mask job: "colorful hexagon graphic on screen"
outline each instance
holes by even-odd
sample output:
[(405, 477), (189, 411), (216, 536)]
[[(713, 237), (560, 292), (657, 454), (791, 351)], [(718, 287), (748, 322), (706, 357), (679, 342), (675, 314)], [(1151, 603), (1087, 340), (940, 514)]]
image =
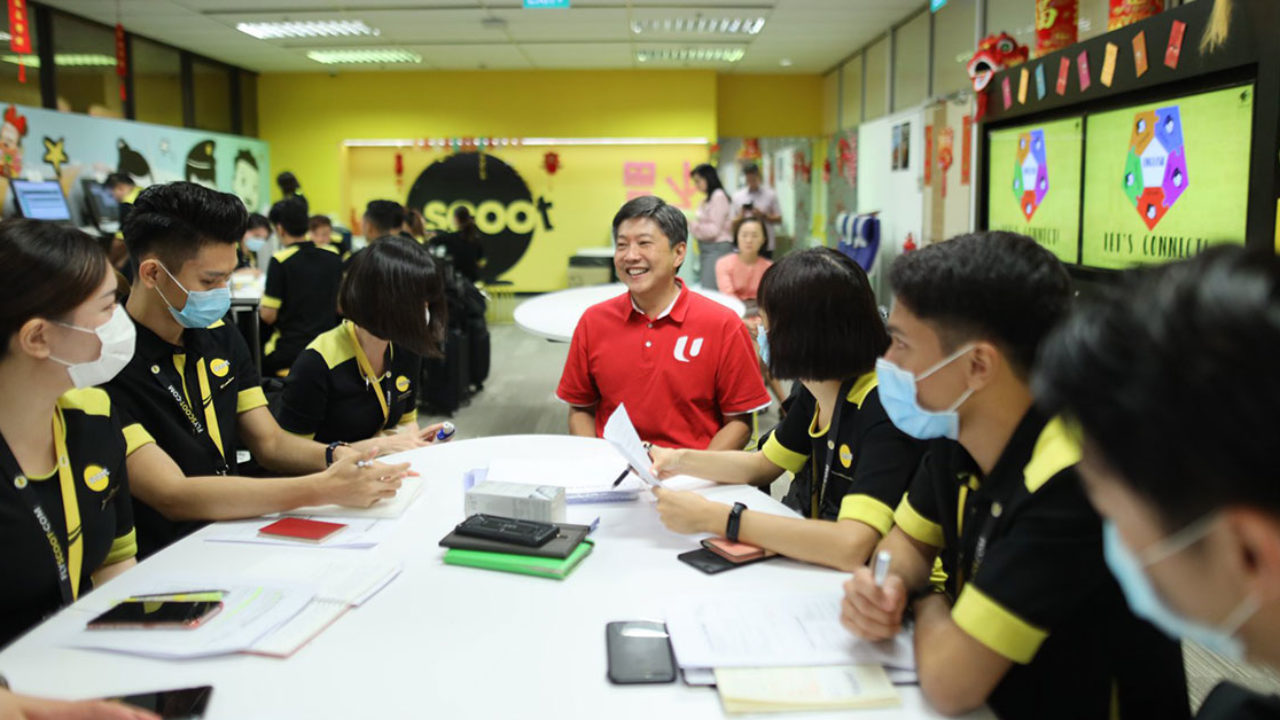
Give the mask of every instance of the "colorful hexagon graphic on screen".
[(1038, 208), (1043, 203), (1049, 187), (1047, 160), (1043, 130), (1035, 130), (1019, 136), (1014, 171), (1013, 192), (1026, 219), (1030, 221)]
[(1135, 115), (1123, 176), (1123, 189), (1149, 230), (1153, 229), (1180, 198), (1190, 182), (1179, 107), (1171, 106)]

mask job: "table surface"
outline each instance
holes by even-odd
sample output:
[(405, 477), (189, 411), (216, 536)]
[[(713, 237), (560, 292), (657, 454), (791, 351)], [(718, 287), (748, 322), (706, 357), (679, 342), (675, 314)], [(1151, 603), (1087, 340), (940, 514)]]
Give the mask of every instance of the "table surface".
[[(361, 607), (354, 608), (287, 660), (243, 655), (184, 661), (164, 661), (57, 646), (59, 640), (91, 618), (84, 599), (45, 622), (0, 653), (0, 669), (17, 691), (56, 697), (116, 696), (140, 691), (208, 684), (215, 687), (207, 718), (328, 718), (383, 717), (498, 718), (503, 717), (724, 718), (715, 689), (682, 684), (615, 686), (606, 680), (605, 623), (614, 620), (661, 618), (666, 603), (685, 595), (738, 591), (831, 589), (844, 574), (781, 558), (709, 577), (676, 560), (677, 554), (697, 546), (694, 538), (669, 533), (659, 522), (646, 492), (638, 502), (597, 505), (601, 519), (594, 552), (564, 581), (445, 565), (438, 542), (463, 516), (462, 474), (495, 458), (555, 458), (615, 452), (602, 441), (564, 436), (508, 436), (456, 442), (402, 454), (424, 478), (425, 487), (390, 539), (373, 550), (343, 550), (204, 542), (202, 530), (143, 562), (124, 576), (130, 582), (207, 572), (222, 574), (255, 563), (268, 554), (292, 557), (375, 558), (403, 563), (403, 573)], [(865, 718), (934, 718), (915, 686), (901, 687), (902, 707), (856, 713)], [(845, 713), (805, 713), (802, 718), (852, 717)], [(110, 592), (110, 583), (87, 597)]]
[[(626, 285), (619, 283), (610, 284), (568, 289), (545, 294), (529, 299), (517, 306), (514, 313), (514, 321), (520, 328), (533, 335), (557, 342), (569, 342), (580, 318), (589, 307), (627, 292)], [(746, 306), (736, 298), (716, 291), (690, 286), (690, 289), (727, 307), (742, 317), (746, 312)]]

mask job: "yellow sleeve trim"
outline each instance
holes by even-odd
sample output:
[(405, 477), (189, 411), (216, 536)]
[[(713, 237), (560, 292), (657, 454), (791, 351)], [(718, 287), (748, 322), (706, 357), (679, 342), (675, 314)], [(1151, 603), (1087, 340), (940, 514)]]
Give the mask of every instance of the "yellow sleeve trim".
[(904, 497), (894, 514), (894, 522), (905, 532), (917, 541), (939, 548), (944, 547), (945, 541), (941, 525), (926, 518), (911, 505), (908, 498)]
[(237, 414), (241, 414), (260, 407), (264, 407), (268, 404), (263, 391), (260, 387), (254, 387), (240, 391), (237, 397)]
[(1032, 660), (1040, 646), (1048, 636), (1048, 631), (1028, 623), (986, 595), (972, 584), (967, 584), (960, 594), (952, 611), (952, 618), (958, 627), (987, 647), (1015, 663), (1026, 664)]
[(90, 415), (106, 417), (110, 415), (110, 399), (105, 390), (95, 387), (90, 387), (70, 390), (60, 397), (57, 404), (64, 409), (75, 409)]
[(103, 565), (108, 565), (123, 561), (136, 556), (137, 552), (136, 529), (131, 529), (126, 535), (114, 539), (107, 555), (103, 562)]
[(863, 494), (848, 494), (842, 500), (837, 520), (855, 520), (866, 524), (873, 528), (883, 536), (888, 534), (894, 523), (894, 510), (890, 506), (871, 496)]
[(260, 302), (262, 307), (265, 307), (271, 309), (279, 309), (282, 305), (282, 300), (268, 295), (263, 295)]
[(1069, 430), (1065, 422), (1059, 417), (1054, 417), (1042, 430), (1033, 449), (1030, 462), (1024, 467), (1024, 481), (1028, 491), (1034, 493), (1056, 474), (1078, 463), (1081, 458), (1081, 448), (1076, 435)]
[(876, 388), (878, 384), (878, 377), (873, 369), (872, 371), (860, 376), (851, 389), (846, 398), (847, 401), (853, 403), (856, 407), (860, 408), (865, 400), (872, 390)]
[(777, 466), (793, 473), (800, 471), (808, 459), (807, 455), (796, 452), (784, 446), (777, 438), (776, 433), (769, 437), (761, 451), (768, 460)]
[(132, 455), (135, 451), (148, 444), (156, 443), (153, 437), (140, 423), (133, 423), (123, 428), (123, 434), (126, 444), (126, 457)]
[(400, 425), (413, 424), (417, 424), (418, 412), (415, 407), (414, 409), (403, 415), (402, 416), (398, 424)]

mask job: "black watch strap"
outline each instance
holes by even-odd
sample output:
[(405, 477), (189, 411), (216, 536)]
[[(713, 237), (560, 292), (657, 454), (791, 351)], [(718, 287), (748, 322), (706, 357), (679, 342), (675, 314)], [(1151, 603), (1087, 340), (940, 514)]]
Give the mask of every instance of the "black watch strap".
[(334, 461), (334, 454), (337, 448), (341, 446), (349, 446), (349, 443), (341, 441), (336, 441), (329, 444), (326, 448), (325, 454), (326, 468), (332, 465)]
[(730, 512), (727, 523), (726, 532), (727, 539), (732, 542), (738, 542), (738, 538), (742, 513), (747, 509), (746, 504), (739, 502), (735, 502)]

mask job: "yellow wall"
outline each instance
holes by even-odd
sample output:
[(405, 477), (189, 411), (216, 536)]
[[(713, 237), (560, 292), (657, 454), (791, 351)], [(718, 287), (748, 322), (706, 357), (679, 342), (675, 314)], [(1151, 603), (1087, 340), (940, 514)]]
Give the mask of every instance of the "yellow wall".
[(821, 134), (823, 122), (823, 81), (819, 75), (720, 75), (717, 79), (717, 130), (720, 137), (767, 137), (812, 136)]

